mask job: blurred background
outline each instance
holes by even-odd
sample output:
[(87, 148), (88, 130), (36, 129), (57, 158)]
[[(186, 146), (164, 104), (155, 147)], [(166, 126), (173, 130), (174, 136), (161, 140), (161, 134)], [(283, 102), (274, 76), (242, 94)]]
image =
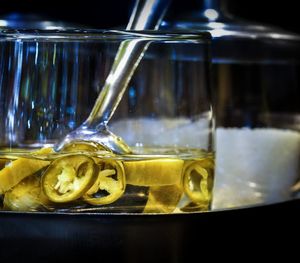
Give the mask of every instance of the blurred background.
[[(19, 15), (34, 15), (46, 18), (51, 21), (59, 21), (73, 23), (93, 28), (108, 28), (126, 25), (130, 12), (134, 0), (112, 0), (108, 1), (94, 0), (75, 1), (59, 0), (2, 0), (0, 10), (0, 19), (3, 27), (3, 19), (7, 19), (7, 17), (15, 17)], [(229, 11), (235, 16), (261, 23), (274, 25), (293, 32), (300, 33), (300, 28), (297, 26), (296, 19), (298, 15), (298, 9), (296, 6), (297, 1), (290, 0), (284, 1), (240, 0), (223, 0), (227, 1)], [(202, 0), (174, 0), (166, 18), (171, 18), (181, 14), (187, 13), (191, 11), (195, 11), (200, 8), (203, 2)]]

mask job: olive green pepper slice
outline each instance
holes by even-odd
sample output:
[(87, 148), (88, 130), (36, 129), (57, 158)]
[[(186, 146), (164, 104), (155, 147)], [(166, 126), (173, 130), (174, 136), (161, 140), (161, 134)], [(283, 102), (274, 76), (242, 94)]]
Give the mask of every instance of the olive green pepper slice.
[(148, 160), (128, 161), (124, 162), (124, 167), (126, 175), (126, 179), (128, 184), (136, 185), (141, 186), (156, 186), (169, 185), (180, 184), (182, 179), (182, 172), (184, 161), (179, 159), (171, 158), (162, 158), (158, 159)]
[(149, 191), (148, 200), (143, 212), (144, 213), (170, 213), (174, 211), (180, 200), (182, 196), (183, 192), (183, 190), (180, 184), (174, 184), (176, 185), (172, 185), (152, 186), (149, 189)]
[[(49, 165), (49, 161), (35, 159), (23, 158), (19, 158), (13, 161), (8, 165), (5, 166), (0, 172), (0, 194), (2, 194), (9, 190), (20, 182), (25, 178), (35, 173), (45, 167)], [(38, 155), (44, 155), (51, 154), (54, 150), (51, 148), (43, 148), (39, 150), (32, 153)]]
[(98, 177), (95, 182), (92, 186), (85, 194), (82, 198), (88, 203), (94, 205), (103, 205), (112, 203), (118, 199), (122, 196), (125, 190), (125, 174), (123, 164), (119, 161), (103, 161), (102, 167), (98, 173)]
[(108, 148), (100, 144), (95, 142), (85, 141), (74, 141), (72, 142), (67, 144), (63, 147), (61, 151), (64, 152), (74, 152), (85, 151), (89, 152), (106, 151), (110, 152), (112, 151)]
[(87, 156), (83, 155), (74, 155), (60, 158), (53, 161), (42, 176), (42, 184), (43, 190), (47, 197), (52, 201), (58, 203), (70, 202), (79, 198), (89, 189), (94, 182), (97, 169), (95, 163), (93, 159)]
[(184, 169), (183, 176), (183, 186), (185, 194), (195, 203), (207, 203), (211, 201), (213, 183), (214, 167), (214, 162), (212, 158), (205, 158), (199, 160), (188, 162)]
[(46, 207), (49, 201), (44, 194), (41, 189), (40, 184), (40, 178), (34, 175), (26, 178), (10, 190), (5, 193), (3, 204), (4, 204), (4, 209), (8, 210), (19, 211), (37, 211), (41, 207)]

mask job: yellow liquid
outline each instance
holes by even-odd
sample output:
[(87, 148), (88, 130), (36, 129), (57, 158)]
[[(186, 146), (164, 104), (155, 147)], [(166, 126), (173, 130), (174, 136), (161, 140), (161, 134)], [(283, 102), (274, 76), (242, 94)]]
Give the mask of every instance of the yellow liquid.
[[(133, 154), (117, 155), (103, 151), (88, 151), (83, 149), (67, 152), (55, 153), (50, 150), (43, 151), (33, 151), (18, 149), (0, 149), (0, 204), (3, 210), (28, 211), (91, 212), (126, 213), (176, 213), (208, 211), (211, 205), (214, 170), (214, 154), (199, 149), (183, 148), (178, 149), (170, 148), (151, 148), (139, 147), (133, 149)], [(52, 191), (56, 191), (59, 198), (69, 194), (70, 188), (77, 188), (77, 183), (68, 178), (68, 173), (71, 168), (65, 168), (69, 165), (67, 161), (72, 159), (75, 166), (77, 156), (86, 156), (93, 161), (98, 174), (92, 178), (93, 182), (81, 193), (71, 200), (61, 201), (50, 200), (45, 181), (46, 174), (58, 168), (54, 166), (65, 160), (57, 178), (52, 187)], [(107, 169), (109, 175), (104, 178), (109, 178), (107, 182), (103, 182), (99, 171), (104, 169), (103, 163), (118, 164), (119, 170), (109, 165)], [(98, 203), (89, 202), (87, 196), (95, 186), (100, 187), (100, 192), (89, 197), (107, 201)], [(121, 192), (116, 185), (121, 178), (124, 185)], [(78, 178), (78, 183), (86, 179), (83, 172)], [(117, 191), (114, 198), (104, 197)], [(118, 172), (123, 175), (117, 177)]]

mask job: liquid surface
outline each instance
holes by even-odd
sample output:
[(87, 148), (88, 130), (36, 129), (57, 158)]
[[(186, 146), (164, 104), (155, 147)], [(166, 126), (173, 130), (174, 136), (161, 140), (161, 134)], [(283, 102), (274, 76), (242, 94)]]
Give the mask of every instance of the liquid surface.
[(8, 211), (40, 211), (83, 212), (128, 213), (174, 213), (206, 211), (210, 209), (212, 194), (214, 167), (214, 159), (213, 154), (201, 150), (188, 148), (133, 148), (133, 154), (123, 155), (116, 155), (110, 152), (100, 149), (97, 145), (85, 143), (79, 144), (75, 143), (64, 148), (62, 152), (56, 153), (50, 148), (45, 148), (37, 150), (11, 149), (0, 149), (0, 199), (1, 209)]

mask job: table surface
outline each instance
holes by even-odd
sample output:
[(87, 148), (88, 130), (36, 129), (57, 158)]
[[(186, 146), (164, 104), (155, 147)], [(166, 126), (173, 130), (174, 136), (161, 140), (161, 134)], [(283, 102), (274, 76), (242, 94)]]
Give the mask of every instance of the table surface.
[(192, 253), (201, 256), (201, 249), (218, 246), (230, 246), (229, 239), (243, 240), (246, 236), (248, 240), (255, 239), (254, 244), (269, 242), (268, 238), (276, 234), (292, 233), (300, 223), (300, 200), (294, 200), (281, 203), (222, 211), (214, 211), (205, 213), (162, 215), (148, 215), (134, 214), (130, 215), (110, 214), (65, 214), (0, 212), (0, 254), (1, 262), (11, 262), (26, 258), (26, 262), (67, 262), (82, 261), (92, 257), (113, 262), (182, 262)]

